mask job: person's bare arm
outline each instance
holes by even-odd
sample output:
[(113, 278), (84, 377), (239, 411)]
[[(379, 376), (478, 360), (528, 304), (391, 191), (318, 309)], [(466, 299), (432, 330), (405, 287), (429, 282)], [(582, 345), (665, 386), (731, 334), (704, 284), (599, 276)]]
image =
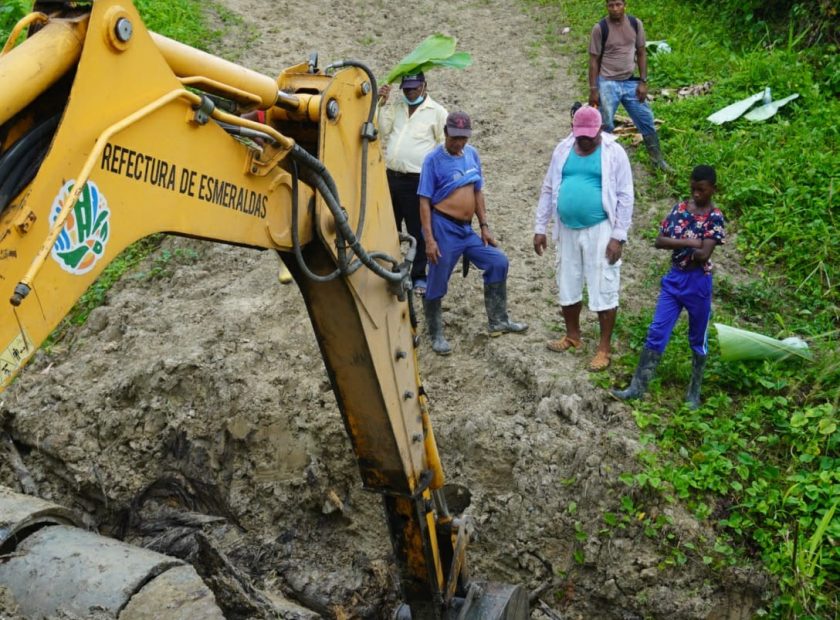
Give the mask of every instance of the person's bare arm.
[(438, 259), (441, 255), (437, 244), (432, 232), (431, 223), (431, 205), (429, 197), (419, 196), (419, 208), (422, 232), (425, 242), (427, 260), (435, 265)]
[(658, 249), (671, 249), (669, 250), (688, 248), (700, 249), (703, 247), (703, 243), (701, 239), (676, 239), (660, 234), (657, 238), (654, 245)]
[(598, 82), (598, 76), (600, 72), (600, 57), (594, 54), (590, 54), (589, 59), (589, 69), (588, 73), (589, 89), (589, 105), (597, 107), (599, 103)]
[(701, 248), (694, 251), (692, 258), (693, 261), (701, 264), (708, 260), (717, 244), (716, 239), (703, 239), (701, 242)]
[(476, 215), (478, 219), (480, 230), (480, 236), (485, 245), (497, 246), (497, 243), (490, 230), (489, 224), (487, 220), (485, 200), (484, 195), (482, 190), (479, 189), (475, 191), (476, 207)]
[(637, 88), (637, 97), (640, 102), (644, 102), (646, 100), (648, 92), (648, 86), (646, 81), (648, 78), (648, 73), (646, 47), (644, 45), (637, 48), (637, 61), (641, 80), (639, 82)]

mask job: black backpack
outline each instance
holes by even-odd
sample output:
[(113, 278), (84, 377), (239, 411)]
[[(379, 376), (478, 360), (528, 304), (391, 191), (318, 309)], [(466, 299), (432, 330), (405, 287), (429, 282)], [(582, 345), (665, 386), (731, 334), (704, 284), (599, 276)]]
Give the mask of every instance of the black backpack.
[[(602, 59), (605, 51), (605, 47), (609, 34), (608, 18), (604, 18), (599, 21), (599, 25), (601, 33), (601, 38), (602, 48), (599, 57), (599, 63)], [(638, 19), (634, 16), (627, 14), (628, 19), (635, 32), (638, 38)]]

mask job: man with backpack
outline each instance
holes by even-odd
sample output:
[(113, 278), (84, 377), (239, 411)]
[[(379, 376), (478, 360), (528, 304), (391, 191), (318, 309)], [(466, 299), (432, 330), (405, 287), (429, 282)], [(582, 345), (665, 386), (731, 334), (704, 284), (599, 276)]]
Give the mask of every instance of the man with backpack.
[[(646, 100), (648, 91), (647, 82), (648, 78), (645, 31), (642, 23), (638, 18), (625, 13), (626, 0), (607, 0), (608, 17), (599, 21), (592, 29), (589, 47), (589, 105), (600, 108), (605, 131), (610, 132), (614, 131), (614, 116), (619, 103), (623, 105), (641, 134), (648, 153), (655, 166), (664, 171), (671, 171), (662, 155), (652, 111)], [(637, 64), (639, 69), (639, 76), (633, 74)]]

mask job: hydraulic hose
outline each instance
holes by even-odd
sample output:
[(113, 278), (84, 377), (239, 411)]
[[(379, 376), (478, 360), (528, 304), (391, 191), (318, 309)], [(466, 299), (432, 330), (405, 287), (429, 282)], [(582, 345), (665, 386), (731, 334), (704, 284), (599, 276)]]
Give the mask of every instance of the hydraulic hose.
[(376, 110), (377, 81), (372, 71), (362, 62), (351, 60), (344, 60), (326, 66), (325, 72), (335, 68), (350, 67), (355, 67), (364, 71), (367, 75), (371, 85), (371, 102), (367, 120), (362, 132), (363, 143), (362, 148), (362, 154), (360, 188), (360, 199), (359, 220), (356, 229), (356, 236), (361, 238), (366, 213), (368, 143), (376, 138), (373, 123)]
[[(312, 184), (321, 195), (334, 218), (340, 240), (345, 240), (361, 262), (379, 276), (390, 282), (401, 282), (408, 270), (399, 267), (397, 271), (389, 271), (382, 267), (375, 259), (386, 260), (395, 266), (399, 264), (396, 260), (382, 253), (370, 254), (365, 250), (351, 228), (346, 216), (337, 199), (334, 181), (322, 163), (296, 144), (291, 153), (294, 162), (304, 165), (312, 175)], [(342, 265), (334, 272), (325, 276), (320, 276), (311, 272), (304, 264), (297, 231), (298, 210), (296, 185), (298, 176), (296, 170), (293, 176), (293, 200), (292, 229), (294, 250), (299, 263), (308, 275), (317, 281), (328, 281), (347, 271), (349, 266)]]
[(19, 193), (34, 176), (48, 148), (54, 132), (62, 115), (58, 113), (40, 123), (25, 134), (4, 154), (0, 158), (0, 213), (6, 208), (10, 200)]
[(217, 124), (229, 134), (250, 138), (261, 139), (276, 145), (277, 143), (274, 137), (267, 133), (257, 131), (250, 128), (240, 126), (220, 121), (216, 121)]
[[(386, 270), (367, 253), (350, 227), (349, 223), (340, 206), (333, 195), (329, 194), (325, 183), (322, 177), (316, 175), (315, 180), (316, 187), (324, 198), (327, 205), (334, 217), (338, 230), (351, 248), (363, 264), (385, 280), (392, 282), (398, 282), (403, 279), (403, 275), (400, 271), (394, 272)], [(394, 259), (387, 259), (394, 264)]]
[[(373, 124), (376, 108), (376, 100), (372, 93), (367, 121), (362, 130), (362, 159), (359, 219), (355, 233), (350, 226), (346, 215), (338, 199), (338, 192), (333, 178), (322, 162), (295, 143), (290, 153), (293, 169), (292, 228), (293, 250), (300, 267), (307, 277), (319, 282), (329, 281), (343, 274), (349, 276), (364, 265), (381, 277), (392, 283), (400, 282), (405, 278), (416, 251), (416, 242), (411, 240), (408, 261), (401, 266), (397, 260), (382, 252), (367, 253), (359, 241), (363, 232), (367, 198), (367, 166), (369, 141), (376, 139), (376, 132)], [(299, 210), (297, 186), (299, 179), (298, 163), (310, 172), (313, 187), (320, 193), (336, 222), (337, 232), (338, 268), (330, 274), (322, 275), (315, 274), (305, 263), (298, 234)], [(330, 65), (326, 70), (351, 66), (362, 69), (369, 78), (373, 93), (376, 89), (376, 78), (370, 69), (361, 62), (349, 60)], [(345, 252), (348, 245), (359, 259), (348, 264)], [(376, 260), (390, 262), (393, 271), (386, 270)], [(222, 127), (232, 133), (239, 133), (226, 123)]]
[(299, 180), (298, 164), (297, 161), (292, 161), (292, 203), (291, 226), (293, 245), (293, 250), (299, 266), (306, 276), (310, 279), (317, 282), (328, 282), (340, 276), (341, 272), (340, 268), (326, 275), (318, 275), (311, 271), (306, 263), (303, 255), (298, 232), (299, 208), (298, 188)]

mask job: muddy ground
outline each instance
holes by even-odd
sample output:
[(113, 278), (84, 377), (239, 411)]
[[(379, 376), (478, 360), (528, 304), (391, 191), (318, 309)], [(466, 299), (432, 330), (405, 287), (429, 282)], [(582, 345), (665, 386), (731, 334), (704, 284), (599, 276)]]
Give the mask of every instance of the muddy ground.
[[(222, 0), (245, 23), (224, 53), (271, 76), (319, 51), (322, 65), (344, 57), (364, 60), (381, 76), (426, 35), (437, 30), (454, 35), (476, 61), (468, 70), (429, 73), (430, 93), (450, 110), (465, 109), (474, 118), (474, 143), (483, 157), (490, 224), (512, 262), (509, 283), (511, 316), (531, 324), (527, 335), (487, 338), (479, 273), (453, 277), (443, 316), (454, 353), (445, 359), (434, 355), (424, 339), (419, 354), (424, 381), (433, 403), (433, 422), (449, 481), (469, 487), (478, 532), (469, 552), (473, 573), (492, 580), (525, 584), (534, 594), (532, 618), (748, 618), (761, 594), (762, 577), (744, 572), (715, 573), (692, 557), (682, 566), (668, 564), (669, 547), (659, 544), (672, 532), (679, 543), (713, 536), (680, 507), (628, 489), (617, 476), (637, 470), (638, 432), (628, 408), (611, 400), (584, 369), (598, 336), (595, 316), (584, 316), (585, 354), (554, 354), (545, 349), (545, 340), (556, 336), (559, 317), (551, 256), (537, 257), (532, 250), (532, 226), (539, 186), (556, 142), (568, 132), (568, 108), (580, 90), (567, 59), (552, 54), (540, 41), (546, 30), (544, 9), (527, 12), (518, 3), (489, 0), (412, 3), (318, 0), (279, 7), (268, 0)], [(398, 599), (380, 498), (361, 491), (359, 476), (298, 289), (277, 283), (278, 258), (272, 254), (172, 238), (151, 258), (120, 282), (85, 324), (38, 358), (0, 399), (0, 412), (42, 497), (85, 511), (100, 530), (144, 545), (162, 509), (204, 512), (226, 518), (205, 530), (235, 567), (279, 607), (281, 597), (300, 607), (283, 617), (350, 617), (386, 618)], [(637, 285), (667, 261), (639, 236), (669, 205), (664, 202), (637, 205), (635, 227), (625, 251), (622, 306), (635, 308), (653, 303), (650, 290)], [(650, 514), (668, 515), (672, 521), (653, 537), (645, 535), (634, 514), (622, 527), (605, 525), (604, 512), (622, 515), (621, 498), (626, 496)], [(1, 483), (21, 489), (15, 474), (4, 464)], [(244, 606), (239, 617), (265, 613)], [(642, 183), (647, 173), (634, 163)]]

